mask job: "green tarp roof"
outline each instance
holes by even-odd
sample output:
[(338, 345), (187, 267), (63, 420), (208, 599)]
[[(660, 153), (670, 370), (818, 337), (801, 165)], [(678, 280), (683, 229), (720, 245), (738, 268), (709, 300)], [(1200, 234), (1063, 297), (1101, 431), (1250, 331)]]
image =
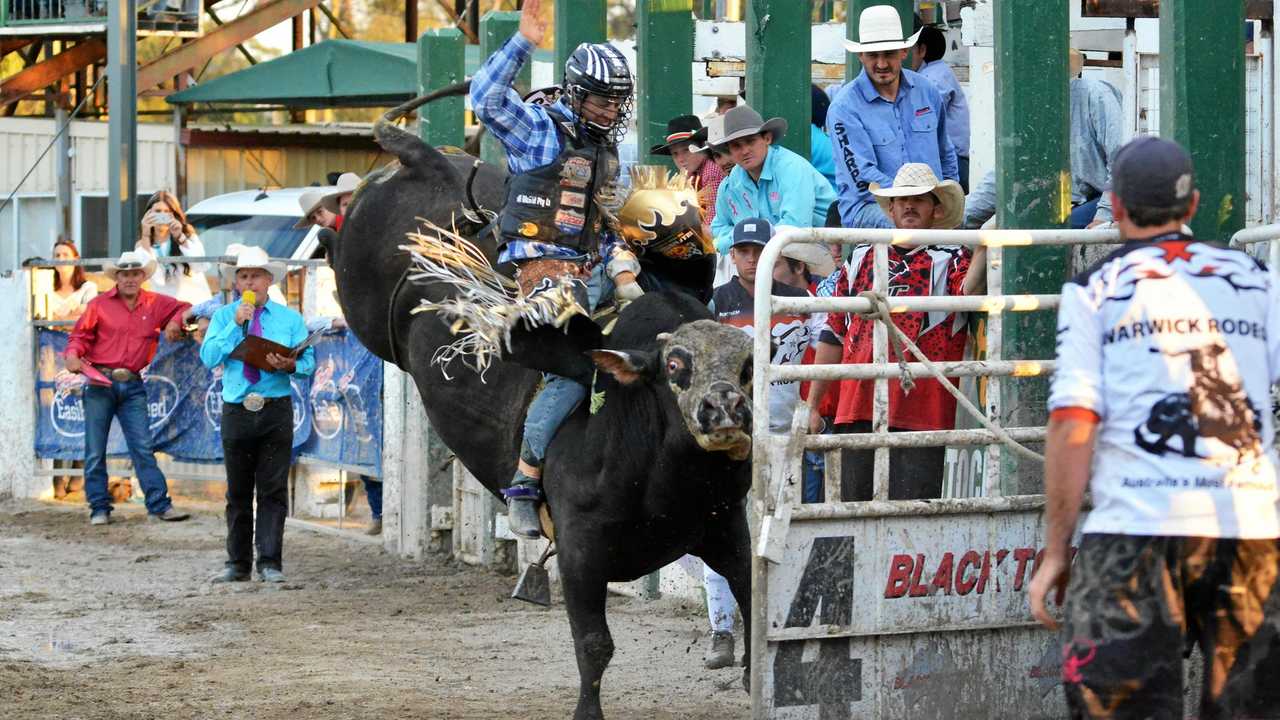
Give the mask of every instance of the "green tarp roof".
[[(373, 42), (341, 39), (328, 40), (230, 74), (204, 82), (167, 97), (168, 102), (174, 104), (207, 103), (241, 105), (259, 104), (305, 108), (383, 106), (398, 104), (417, 95), (417, 46), (413, 43)], [(480, 63), (479, 46), (467, 45), (465, 49), (465, 73), (470, 77)], [(535, 55), (538, 60), (550, 60), (551, 53), (540, 51)]]

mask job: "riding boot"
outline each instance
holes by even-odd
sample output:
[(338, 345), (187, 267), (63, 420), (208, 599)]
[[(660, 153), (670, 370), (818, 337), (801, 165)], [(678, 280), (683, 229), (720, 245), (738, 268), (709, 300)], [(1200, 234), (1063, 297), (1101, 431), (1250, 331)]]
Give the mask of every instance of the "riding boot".
[(502, 491), (508, 503), (508, 523), (511, 532), (518, 537), (537, 539), (541, 537), (541, 527), (538, 509), (542, 496), (539, 478), (535, 478), (517, 470), (510, 486)]

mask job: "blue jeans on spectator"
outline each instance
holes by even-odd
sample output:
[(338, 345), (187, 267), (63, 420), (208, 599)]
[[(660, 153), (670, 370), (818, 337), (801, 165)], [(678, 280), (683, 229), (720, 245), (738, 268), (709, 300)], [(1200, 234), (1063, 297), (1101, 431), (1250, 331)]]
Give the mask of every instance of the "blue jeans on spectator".
[[(561, 424), (587, 396), (589, 389), (576, 382), (547, 372), (544, 376), (544, 385), (532, 402), (527, 413), (524, 428), (521, 457), (532, 465), (540, 466), (545, 458), (548, 446)], [(603, 264), (598, 264), (586, 282), (590, 309), (594, 311), (607, 291), (612, 292), (612, 283), (605, 278)]]
[(1087, 201), (1073, 207), (1069, 217), (1070, 229), (1085, 229), (1094, 219), (1101, 196), (1099, 196)]
[[(817, 450), (805, 450), (803, 457), (802, 503), (818, 503), (823, 502), (825, 473), (825, 452)], [(824, 418), (824, 427), (821, 434), (827, 434), (831, 432), (832, 422), (831, 418)]]
[(850, 228), (870, 228), (893, 229), (893, 223), (885, 214), (877, 203), (869, 202), (857, 207), (853, 211), (852, 222), (846, 226)]
[(382, 496), (383, 486), (380, 479), (366, 475), (360, 475), (366, 495), (367, 501), (370, 508), (373, 520), (379, 520), (382, 518)]
[(162, 513), (173, 506), (167, 490), (167, 483), (155, 460), (149, 423), (146, 392), (141, 379), (125, 382), (113, 382), (111, 386), (85, 385), (83, 393), (83, 402), (85, 422), (85, 474), (84, 491), (92, 512), (111, 512), (112, 506), (107, 484), (106, 452), (108, 435), (113, 417), (118, 417), (123, 431), (135, 474), (144, 493), (147, 511), (152, 514)]

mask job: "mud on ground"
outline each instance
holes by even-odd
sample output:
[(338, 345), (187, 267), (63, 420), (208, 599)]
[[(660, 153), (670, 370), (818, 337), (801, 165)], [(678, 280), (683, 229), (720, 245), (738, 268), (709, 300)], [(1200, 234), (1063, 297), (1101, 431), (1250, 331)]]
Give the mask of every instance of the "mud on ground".
[[(139, 506), (118, 507), (111, 526), (90, 528), (84, 508), (13, 501), (0, 505), (0, 717), (85, 720), (245, 718), (303, 720), (334, 718), (568, 718), (577, 693), (577, 673), (563, 604), (544, 610), (508, 598), (514, 578), (433, 558), (423, 562), (397, 559), (375, 546), (293, 529), (285, 530), (285, 586), (209, 584), (224, 559), (222, 517), (202, 512), (186, 523), (150, 523)], [(748, 716), (748, 699), (740, 684), (741, 667), (707, 672), (701, 664), (707, 620), (699, 607), (667, 600), (647, 602), (613, 596), (608, 607), (617, 651), (603, 682), (605, 715), (613, 720), (742, 718)]]

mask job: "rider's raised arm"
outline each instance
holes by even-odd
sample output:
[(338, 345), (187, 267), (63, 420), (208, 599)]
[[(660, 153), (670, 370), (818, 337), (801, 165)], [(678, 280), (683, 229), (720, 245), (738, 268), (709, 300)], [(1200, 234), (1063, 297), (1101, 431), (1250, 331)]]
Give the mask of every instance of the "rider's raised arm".
[(472, 79), (470, 94), (473, 109), (477, 117), (502, 144), (507, 152), (509, 170), (514, 173), (526, 170), (522, 162), (526, 157), (536, 154), (546, 145), (545, 138), (555, 134), (554, 123), (542, 107), (524, 103), (513, 87), (514, 79), (534, 51), (534, 46), (521, 33), (517, 33), (483, 63)]

